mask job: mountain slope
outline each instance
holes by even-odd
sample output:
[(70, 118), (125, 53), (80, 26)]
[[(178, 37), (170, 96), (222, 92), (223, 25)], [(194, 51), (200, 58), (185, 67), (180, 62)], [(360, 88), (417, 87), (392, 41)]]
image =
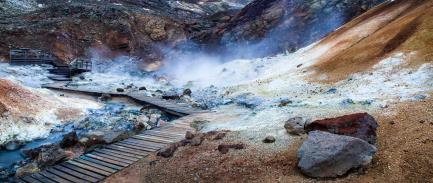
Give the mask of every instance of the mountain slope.
[(342, 27), (323, 40), (318, 43), (313, 50), (319, 50), (325, 53), (312, 68), (316, 71), (318, 75), (326, 74), (329, 77), (322, 81), (336, 81), (344, 79), (353, 73), (368, 71), (381, 60), (397, 53), (413, 53), (405, 59), (409, 67), (416, 67), (424, 63), (433, 61), (433, 22), (431, 21), (433, 17), (433, 2), (428, 0), (421, 0), (417, 1), (395, 1), (386, 3), (361, 16)]

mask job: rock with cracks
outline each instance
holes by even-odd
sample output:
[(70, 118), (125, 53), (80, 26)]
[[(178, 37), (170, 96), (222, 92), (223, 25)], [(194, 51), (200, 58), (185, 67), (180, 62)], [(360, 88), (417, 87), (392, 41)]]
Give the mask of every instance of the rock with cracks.
[(322, 131), (313, 131), (309, 133), (308, 138), (302, 145), (298, 151), (298, 160), (299, 158), (298, 167), (300, 168), (301, 172), (308, 176), (318, 178), (332, 178), (344, 175), (350, 170), (362, 167), (370, 163), (376, 151), (376, 147), (359, 138), (334, 134)]

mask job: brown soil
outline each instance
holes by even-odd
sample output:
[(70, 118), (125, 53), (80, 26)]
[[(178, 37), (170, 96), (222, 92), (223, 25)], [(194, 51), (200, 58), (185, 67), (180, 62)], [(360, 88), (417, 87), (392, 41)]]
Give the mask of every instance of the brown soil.
[[(47, 105), (47, 101), (43, 100), (40, 96), (35, 94), (28, 90), (8, 80), (0, 79), (0, 105), (3, 112), (10, 111), (8, 112), (14, 113), (33, 114), (38, 111), (39, 108), (45, 105)], [(27, 101), (32, 101), (31, 104)]]
[(231, 150), (226, 154), (221, 154), (217, 149), (219, 144), (236, 141), (238, 134), (234, 132), (230, 133), (223, 141), (206, 140), (201, 146), (195, 147), (188, 146), (180, 148), (173, 157), (168, 159), (152, 156), (107, 179), (107, 183), (116, 182), (308, 182), (325, 181), (348, 182), (433, 182), (433, 136), (433, 98), (424, 101), (403, 103), (373, 114), (380, 126), (377, 131), (378, 139), (378, 152), (371, 165), (363, 171), (353, 172), (347, 176), (338, 179), (324, 180), (311, 179), (302, 175), (296, 167), (297, 160), (296, 153), (305, 136), (296, 137), (292, 145), (282, 149), (274, 148), (273, 144), (255, 144), (245, 141), (246, 149), (240, 150)]
[[(416, 52), (416, 55), (411, 57), (408, 61), (410, 66), (416, 66), (433, 60), (432, 48), (433, 38), (432, 30), (433, 28), (433, 0), (422, 0), (418, 1), (398, 1), (386, 3), (364, 14), (333, 33), (325, 39), (320, 42), (316, 47), (327, 45), (332, 46), (325, 56), (321, 57), (319, 62), (311, 68), (316, 70), (318, 75), (327, 74), (328, 78), (324, 81), (333, 82), (345, 79), (352, 73), (363, 72), (368, 70), (379, 61), (392, 55), (401, 52), (405, 53)], [(349, 31), (353, 31), (357, 29), (371, 33), (363, 37), (355, 34), (350, 34)], [(380, 22), (370, 27), (362, 27), (373, 22)]]

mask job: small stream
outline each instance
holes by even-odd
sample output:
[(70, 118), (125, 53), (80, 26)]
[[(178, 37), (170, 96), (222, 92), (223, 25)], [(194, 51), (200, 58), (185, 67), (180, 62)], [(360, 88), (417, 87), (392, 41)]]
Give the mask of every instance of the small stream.
[(49, 136), (47, 137), (48, 138), (35, 140), (26, 144), (15, 150), (10, 151), (6, 150), (0, 151), (0, 169), (8, 168), (12, 168), (11, 166), (15, 165), (15, 164), (25, 160), (26, 159), (24, 155), (22, 153), (23, 150), (35, 148), (45, 144), (49, 144), (58, 143), (62, 140), (64, 135), (72, 131), (73, 129), (71, 124), (68, 125), (64, 126), (63, 131), (59, 132), (51, 132)]
[[(72, 122), (61, 126), (57, 126), (52, 129), (50, 134), (47, 138), (35, 140), (27, 143), (15, 150), (10, 151), (8, 150), (0, 150), (0, 182), (9, 178), (16, 170), (18, 168), (32, 161), (25, 157), (22, 151), (24, 150), (36, 148), (46, 144), (58, 144), (63, 140), (63, 136), (73, 131), (77, 133), (78, 139), (84, 133), (92, 131), (105, 130), (114, 130), (112, 131), (121, 130), (126, 131), (129, 133), (133, 133), (134, 127), (137, 122), (136, 120), (138, 117), (143, 115), (148, 116), (156, 114), (159, 115), (158, 121), (164, 120), (168, 122), (176, 118), (153, 108), (143, 110), (141, 105), (139, 105), (129, 100), (113, 100), (104, 103), (106, 104), (101, 108), (88, 110), (88, 114), (87, 117), (80, 121)], [(152, 129), (157, 126), (157, 124), (151, 124)]]

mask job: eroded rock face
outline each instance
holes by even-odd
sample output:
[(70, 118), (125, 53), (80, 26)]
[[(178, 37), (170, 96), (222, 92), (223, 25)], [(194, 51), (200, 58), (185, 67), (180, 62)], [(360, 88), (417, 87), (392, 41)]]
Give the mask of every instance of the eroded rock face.
[(305, 130), (308, 132), (318, 130), (325, 131), (336, 134), (350, 136), (362, 139), (366, 141), (371, 144), (376, 144), (376, 130), (378, 125), (375, 119), (370, 115), (366, 113), (358, 113), (356, 114), (347, 115), (339, 117), (313, 121), (313, 122), (305, 126)]
[(174, 43), (180, 39), (184, 38), (184, 32), (181, 25), (168, 17), (161, 15), (156, 15), (135, 7), (120, 6), (110, 3), (103, 3), (94, 1), (90, 2), (49, 2), (43, 7), (38, 10), (30, 12), (26, 14), (20, 14), (2, 19), (5, 23), (0, 25), (0, 36), (4, 38), (0, 42), (0, 53), (4, 58), (8, 58), (8, 52), (10, 48), (27, 47), (40, 49), (52, 53), (63, 62), (69, 62), (78, 57), (89, 57), (95, 54), (102, 56), (102, 58), (113, 58), (120, 55), (131, 55), (139, 57), (150, 62), (161, 60), (161, 53), (155, 44), (163, 45), (166, 43)]
[(328, 178), (341, 176), (347, 173), (349, 170), (358, 168), (366, 165), (370, 163), (376, 151), (376, 147), (361, 139), (348, 136), (332, 134), (327, 132), (319, 131), (313, 131), (309, 133), (308, 138), (302, 145), (298, 151), (298, 157), (299, 161), (298, 166), (302, 173), (311, 177), (322, 178)]
[[(262, 56), (271, 53), (275, 53), (287, 50), (294, 51), (312, 43), (322, 38), (340, 26), (374, 6), (385, 0), (365, 0), (361, 1), (355, 0), (314, 0), (308, 1), (286, 0), (255, 0), (249, 4), (234, 16), (227, 22), (223, 22), (216, 26), (208, 30), (202, 31), (193, 36), (196, 41), (203, 43), (215, 43), (225, 45), (237, 44), (244, 45), (257, 45), (251, 47), (252, 51), (252, 56)], [(240, 50), (232, 50), (236, 52)]]

